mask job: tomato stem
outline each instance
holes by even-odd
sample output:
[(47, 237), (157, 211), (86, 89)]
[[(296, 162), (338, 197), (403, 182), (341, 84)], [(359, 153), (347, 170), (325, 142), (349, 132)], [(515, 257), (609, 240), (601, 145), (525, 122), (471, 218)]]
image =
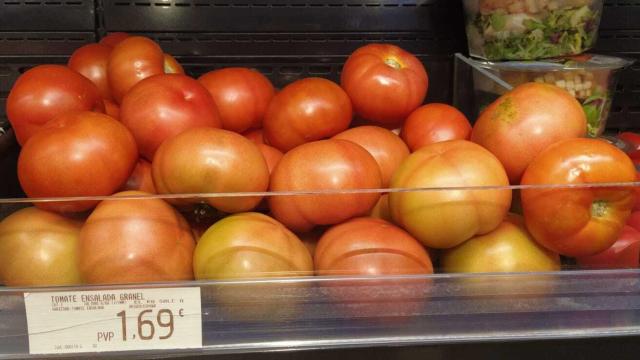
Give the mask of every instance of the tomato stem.
[(402, 65), (396, 59), (392, 58), (386, 58), (384, 61), (385, 64), (395, 69), (401, 69), (402, 67)]
[(606, 214), (607, 210), (607, 202), (603, 200), (597, 200), (592, 203), (591, 209), (591, 213), (593, 217), (602, 217)]

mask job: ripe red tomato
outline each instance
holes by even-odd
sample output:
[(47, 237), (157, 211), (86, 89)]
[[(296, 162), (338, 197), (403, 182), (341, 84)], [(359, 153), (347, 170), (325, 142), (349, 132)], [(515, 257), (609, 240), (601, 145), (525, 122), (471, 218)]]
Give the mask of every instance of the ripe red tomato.
[(252, 128), (260, 127), (269, 104), (275, 93), (274, 87), (266, 77), (257, 71), (246, 68), (227, 68), (209, 72), (203, 75), (198, 79), (210, 92), (220, 112), (222, 124), (222, 128), (240, 133)]
[(98, 88), (88, 79), (65, 66), (57, 65), (39, 65), (27, 71), (19, 77), (13, 86), (7, 98), (7, 116), (15, 132), (17, 140), (23, 146), (29, 138), (36, 133), (50, 120), (54, 117), (68, 111), (82, 111), (86, 110), (103, 111), (104, 107)]
[[(104, 114), (88, 112), (72, 112), (63, 114), (52, 120), (35, 135), (23, 146), (18, 159), (18, 177), (22, 188), (29, 197), (109, 196), (121, 187), (133, 169), (138, 156), (135, 140), (128, 130), (118, 121)], [(36, 204), (39, 208), (63, 212), (77, 212), (91, 209), (98, 202), (92, 201), (76, 201), (74, 202), (44, 202)]]
[(563, 89), (552, 85), (541, 83), (525, 83), (506, 93), (484, 110), (474, 125), (470, 139), (491, 151), (501, 161), (505, 168), (512, 184), (517, 184), (528, 165), (536, 156), (548, 146), (554, 143), (565, 139), (583, 137), (587, 134), (587, 124), (585, 114), (580, 104), (573, 96)]
[[(485, 234), (495, 229), (503, 220), (511, 204), (512, 194), (509, 188), (503, 189), (483, 189), (393, 192), (389, 194), (389, 208), (395, 223), (402, 227), (428, 247), (441, 249), (454, 247), (477, 235)], [(476, 144), (462, 139), (431, 144), (411, 154), (400, 166), (392, 178), (391, 188), (469, 187), (476, 186), (509, 186), (508, 179), (504, 169), (496, 157), (487, 150)]]
[(624, 132), (620, 134), (619, 133), (618, 138), (624, 141), (624, 142), (628, 147), (627, 154), (633, 159), (640, 159), (640, 134), (632, 132)]
[(265, 144), (263, 133), (263, 129), (254, 129), (243, 133), (243, 137), (244, 136), (250, 140), (257, 144)]
[[(604, 251), (615, 242), (634, 205), (635, 195), (633, 187), (547, 188), (526, 188), (521, 190), (521, 200), (527, 227), (536, 240), (544, 246), (562, 255), (577, 257), (592, 255)], [(633, 164), (626, 154), (614, 146), (597, 139), (579, 138), (564, 140), (550, 146), (540, 153), (528, 166), (522, 178), (522, 185), (617, 183), (632, 182), (636, 180), (636, 172)]]
[[(185, 280), (193, 279), (192, 261), (195, 244), (192, 233), (185, 219), (167, 203), (160, 199), (120, 199), (101, 202), (91, 214), (82, 228), (80, 235), (80, 271), (83, 279), (91, 284), (151, 282)], [(147, 193), (132, 191), (114, 194), (118, 196), (141, 196)]]
[(74, 285), (82, 283), (77, 263), (78, 257), (78, 240), (82, 223), (50, 212), (31, 207), (19, 210), (4, 218), (0, 224), (0, 282), (8, 286), (37, 286)]
[[(636, 211), (634, 208), (634, 210), (631, 214), (627, 220), (626, 224), (634, 228), (639, 231), (640, 231), (640, 211)], [(636, 201), (637, 199), (638, 198), (636, 194)]]
[(152, 170), (151, 163), (141, 158), (137, 162), (133, 171), (130, 175), (123, 187), (120, 189), (123, 191), (131, 190), (132, 191), (140, 191), (152, 194), (156, 194), (157, 192), (153, 181), (152, 174)]
[(411, 274), (428, 274), (433, 273), (433, 268), (430, 258), (423, 246), (414, 238), (402, 229), (384, 220), (373, 218), (364, 217), (350, 220), (341, 224), (333, 226), (322, 235), (315, 251), (314, 262), (317, 275), (388, 275)]
[(349, 140), (365, 148), (374, 158), (380, 167), (382, 178), (382, 187), (388, 187), (393, 174), (405, 158), (409, 156), (409, 150), (401, 138), (391, 131), (381, 127), (373, 126), (362, 126), (349, 129), (333, 137), (335, 139)]
[(99, 41), (100, 44), (108, 46), (112, 48), (114, 47), (125, 39), (129, 37), (130, 37), (130, 35), (124, 32), (112, 32), (114, 33), (110, 33)]
[(105, 113), (110, 116), (116, 119), (119, 119), (120, 108), (119, 107), (116, 103), (110, 100), (104, 100), (103, 103), (104, 103)]
[(625, 225), (620, 233), (618, 238), (611, 247), (602, 252), (590, 256), (580, 257), (576, 259), (577, 263), (583, 268), (592, 269), (606, 269), (629, 268), (636, 268), (640, 267), (640, 232), (633, 227)]
[(414, 152), (420, 148), (433, 143), (451, 140), (468, 140), (471, 133), (471, 126), (464, 114), (454, 107), (446, 104), (436, 103), (432, 103), (420, 107), (411, 113), (404, 123), (400, 136), (406, 143), (411, 151)]
[[(375, 159), (362, 147), (350, 141), (335, 139), (307, 143), (295, 148), (284, 155), (272, 173), (271, 178), (270, 190), (275, 191), (343, 190), (356, 189), (376, 189), (381, 187), (381, 174)], [(327, 225), (339, 223), (353, 217), (366, 215), (376, 203), (381, 194), (377, 193), (347, 193), (347, 194), (279, 196), (272, 196), (268, 198), (269, 205), (274, 217), (294, 231), (303, 232), (311, 230), (315, 225)]]
[(271, 146), (264, 144), (257, 144), (257, 145), (263, 156), (265, 160), (270, 174), (271, 174), (278, 163), (284, 154), (279, 150)]
[(284, 152), (304, 143), (331, 137), (348, 128), (353, 116), (351, 102), (346, 93), (336, 84), (328, 80), (320, 78), (306, 78), (294, 82), (288, 85), (273, 98), (265, 116), (263, 126), (265, 140), (271, 145)]
[(132, 87), (142, 80), (155, 75), (162, 74), (173, 71), (177, 71), (175, 64), (165, 64), (166, 57), (159, 45), (152, 40), (144, 37), (136, 36), (130, 36), (118, 43), (113, 49), (109, 58), (107, 74), (112, 95), (116, 102), (121, 103), (124, 96)]
[(188, 129), (198, 127), (220, 127), (220, 118), (215, 104), (210, 94), (199, 82), (185, 75), (171, 74), (165, 74), (151, 77), (140, 82), (127, 93), (122, 102), (120, 110), (120, 120), (132, 133), (136, 139), (141, 154), (148, 160), (153, 160), (154, 153), (163, 141)]
[(109, 58), (112, 48), (105, 45), (95, 43), (85, 45), (79, 48), (73, 53), (68, 62), (68, 67), (73, 70), (81, 74), (93, 82), (98, 88), (103, 99), (112, 100), (112, 96), (109, 86), (107, 74), (107, 69)]
[(341, 84), (351, 99), (356, 114), (365, 119), (378, 123), (388, 125), (397, 124), (405, 120), (408, 115), (423, 103), (427, 93), (428, 85), (428, 76), (424, 65), (412, 54), (394, 45), (386, 44), (369, 44), (358, 49), (350, 55), (343, 68), (341, 76)]
[[(167, 194), (194, 193), (257, 192), (267, 191), (269, 181), (269, 171), (265, 160), (257, 146), (240, 134), (220, 129), (202, 127), (187, 130), (164, 142), (158, 150), (152, 164), (153, 179), (159, 193)], [(224, 212), (240, 212), (252, 209), (261, 201), (261, 197), (214, 197), (206, 199), (210, 205)]]

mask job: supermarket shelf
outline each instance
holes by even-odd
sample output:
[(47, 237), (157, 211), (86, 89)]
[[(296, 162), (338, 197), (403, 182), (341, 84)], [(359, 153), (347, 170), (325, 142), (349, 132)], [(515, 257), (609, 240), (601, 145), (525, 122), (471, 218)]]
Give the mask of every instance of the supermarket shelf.
[(198, 282), (100, 287), (36, 289), (0, 289), (0, 358), (25, 357), (28, 353), (28, 341), (23, 292), (139, 288), (200, 287), (202, 296), (202, 326), (203, 348), (195, 350), (171, 350), (125, 353), (129, 355), (150, 356), (154, 355), (247, 353), (263, 351), (344, 348), (396, 345), (400, 346), (470, 342), (558, 339), (572, 339), (607, 336), (640, 336), (640, 270), (619, 270), (615, 271), (573, 271), (539, 274), (440, 275), (373, 278), (312, 278), (219, 282)]

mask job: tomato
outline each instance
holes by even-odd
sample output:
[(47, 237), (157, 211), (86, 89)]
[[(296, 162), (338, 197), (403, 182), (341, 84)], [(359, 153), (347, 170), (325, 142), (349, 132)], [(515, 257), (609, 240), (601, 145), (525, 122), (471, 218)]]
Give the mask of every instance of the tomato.
[(347, 60), (342, 70), (341, 77), (341, 84), (351, 99), (356, 114), (365, 119), (382, 124), (397, 124), (405, 120), (408, 115), (422, 104), (426, 96), (428, 87), (428, 77), (427, 72), (420, 60), (410, 53), (394, 45), (386, 44), (368, 44), (354, 51)]
[[(52, 120), (24, 145), (19, 155), (17, 173), (22, 188), (29, 197), (109, 196), (121, 187), (133, 169), (138, 156), (135, 140), (128, 130), (118, 121), (104, 114), (88, 112), (72, 112), (63, 114)], [(35, 205), (43, 209), (65, 212), (75, 212), (87, 210), (95, 206), (96, 201), (77, 201), (75, 202), (42, 202)]]
[(269, 106), (263, 122), (264, 139), (271, 145), (284, 152), (304, 143), (330, 137), (347, 129), (353, 117), (351, 102), (346, 93), (336, 84), (328, 80), (319, 78), (307, 78), (293, 82), (287, 86), (274, 97)]
[(621, 139), (628, 147), (627, 154), (633, 159), (640, 159), (640, 134), (635, 133), (631, 132), (624, 132), (620, 134), (619, 133), (618, 138)]
[(263, 129), (253, 129), (243, 133), (243, 137), (244, 136), (250, 140), (257, 144), (265, 144), (263, 133)]
[(78, 256), (78, 244), (81, 222), (69, 219), (53, 213), (32, 207), (19, 210), (4, 218), (0, 224), (0, 282), (8, 286), (47, 286), (80, 284), (81, 280), (77, 264)]
[[(269, 172), (267, 164), (258, 147), (249, 140), (236, 133), (220, 129), (210, 128), (194, 128), (183, 132), (176, 136), (167, 140), (160, 146), (152, 163), (153, 180), (159, 193), (168, 194), (193, 193), (256, 192), (266, 191), (269, 183)], [(244, 197), (214, 197), (206, 199), (210, 205), (224, 212), (241, 212), (255, 208), (261, 200), (259, 196)]]
[(453, 140), (468, 140), (471, 132), (471, 126), (465, 115), (454, 107), (446, 104), (436, 103), (432, 103), (420, 107), (411, 113), (404, 123), (400, 137), (406, 142), (412, 152), (432, 143)]
[(88, 79), (67, 67), (59, 65), (39, 65), (27, 71), (18, 78), (8, 95), (6, 108), (7, 116), (15, 132), (17, 140), (23, 146), (29, 138), (36, 133), (52, 118), (65, 112), (77, 110), (79, 111), (88, 110), (102, 111), (104, 108), (98, 88)]
[(548, 250), (536, 243), (525, 227), (523, 217), (511, 213), (496, 229), (486, 234), (477, 236), (456, 247), (445, 250), (441, 256), (441, 264), (444, 272), (480, 273), (485, 272), (531, 272), (558, 271), (561, 267), (559, 255)]
[[(191, 231), (185, 219), (174, 209), (161, 199), (145, 198), (136, 199), (117, 199), (101, 202), (89, 216), (80, 233), (80, 271), (83, 279), (91, 284), (152, 282), (186, 280), (193, 279), (192, 261), (195, 244)], [(133, 191), (116, 193), (115, 196), (141, 196), (149, 194)]]
[(279, 150), (271, 146), (264, 144), (257, 144), (258, 148), (261, 152), (265, 160), (270, 174), (274, 171), (273, 170), (283, 156), (284, 154)]
[(120, 109), (118, 105), (114, 102), (110, 100), (104, 100), (103, 103), (104, 103), (105, 113), (110, 116), (116, 119), (119, 119), (119, 115)]
[[(526, 188), (521, 190), (521, 201), (528, 230), (540, 244), (562, 255), (578, 257), (596, 254), (610, 247), (616, 240), (632, 209), (635, 199), (634, 188), (621, 186), (620, 187), (544, 188)], [(602, 183), (633, 182), (636, 178), (636, 172), (633, 164), (626, 154), (614, 146), (597, 139), (578, 138), (565, 140), (552, 145), (540, 153), (527, 168), (522, 178), (522, 185), (553, 184), (568, 184), (572, 185)]]
[(382, 178), (382, 187), (388, 187), (393, 174), (404, 159), (409, 156), (409, 150), (404, 142), (395, 134), (387, 129), (375, 126), (362, 126), (349, 129), (333, 137), (335, 139), (349, 140), (365, 148), (374, 158), (380, 167)]
[(618, 238), (611, 247), (602, 252), (590, 256), (580, 257), (576, 259), (577, 263), (583, 268), (592, 269), (606, 269), (629, 268), (636, 268), (640, 267), (640, 232), (633, 227), (625, 225), (620, 233)]
[(198, 79), (210, 92), (219, 110), (223, 128), (229, 130), (242, 133), (248, 129), (260, 127), (269, 104), (276, 92), (270, 80), (256, 70), (245, 68), (226, 68), (209, 72), (203, 75)]
[(543, 150), (550, 145), (561, 140), (572, 138), (583, 137), (587, 134), (586, 116), (581, 106), (575, 98), (565, 90), (552, 85), (541, 83), (525, 83), (506, 93), (484, 110), (474, 125), (471, 136), (471, 140), (483, 146), (493, 153), (504, 165), (510, 180), (514, 184), (518, 183), (523, 173), (531, 161)]
[(144, 37), (136, 36), (130, 36), (118, 43), (113, 49), (109, 59), (107, 74), (112, 95), (116, 102), (121, 103), (124, 96), (132, 87), (142, 80), (150, 77), (154, 75), (162, 74), (174, 71), (180, 72), (181, 68), (177, 68), (173, 63), (166, 64), (165, 60), (170, 60), (173, 58), (167, 58), (158, 44), (152, 40)]
[(194, 271), (196, 279), (221, 279), (255, 277), (305, 275), (311, 274), (313, 270), (313, 263), (308, 251), (300, 239), (283, 225), (271, 217), (258, 213), (240, 213), (225, 218), (217, 222), (204, 233), (197, 245), (194, 256)]
[(411, 274), (428, 274), (433, 273), (433, 268), (428, 254), (419, 242), (405, 231), (384, 220), (364, 217), (350, 220), (346, 222), (332, 227), (321, 237), (315, 252), (314, 262), (317, 275), (388, 275)]
[[(631, 214), (627, 220), (626, 224), (634, 228), (639, 231), (640, 231), (640, 211), (636, 211), (634, 208), (634, 210)], [(637, 196), (636, 194), (636, 198), (637, 200)]]
[(81, 74), (93, 82), (99, 90), (101, 97), (108, 100), (112, 99), (107, 76), (107, 67), (109, 58), (112, 48), (108, 46), (99, 44), (87, 44), (74, 51), (68, 62), (68, 67), (73, 70)]
[[(395, 192), (389, 193), (389, 206), (394, 222), (402, 227), (428, 247), (441, 249), (454, 247), (477, 235), (485, 234), (495, 229), (503, 220), (510, 206), (512, 196), (511, 189), (450, 190)], [(508, 179), (504, 169), (495, 156), (481, 146), (465, 140), (454, 140), (428, 145), (410, 155), (400, 166), (391, 181), (391, 188), (459, 187), (488, 186), (509, 186)]]
[(124, 185), (121, 189), (122, 191), (131, 190), (140, 191), (152, 194), (156, 194), (157, 192), (155, 186), (153, 182), (152, 173), (152, 169), (151, 164), (147, 161), (141, 158), (137, 162), (135, 167)]
[(389, 207), (389, 194), (383, 194), (379, 200), (371, 211), (369, 215), (370, 217), (377, 218), (391, 222), (393, 221)]
[(195, 80), (185, 75), (167, 74), (150, 77), (142, 81), (129, 91), (122, 101), (120, 112), (120, 119), (124, 125), (128, 127), (136, 139), (141, 155), (149, 160), (153, 160), (154, 153), (163, 141), (188, 129), (198, 127), (220, 127), (220, 120), (215, 103), (206, 89)]
[(165, 53), (164, 56), (164, 72), (168, 74), (185, 74), (185, 72), (183, 68), (175, 58), (169, 54)]
[[(334, 139), (307, 143), (285, 153), (271, 175), (270, 191), (342, 190), (357, 189), (376, 189), (381, 187), (381, 174), (375, 159), (362, 147), (350, 141)], [(272, 196), (268, 198), (269, 205), (274, 217), (294, 231), (303, 232), (311, 230), (315, 225), (329, 225), (339, 223), (354, 217), (366, 215), (377, 202), (381, 194), (373, 192), (369, 193), (323, 194), (287, 196)]]
[(100, 44), (111, 47), (112, 48), (127, 38), (131, 36), (130, 35), (124, 32), (112, 32), (114, 33), (110, 33), (99, 41)]

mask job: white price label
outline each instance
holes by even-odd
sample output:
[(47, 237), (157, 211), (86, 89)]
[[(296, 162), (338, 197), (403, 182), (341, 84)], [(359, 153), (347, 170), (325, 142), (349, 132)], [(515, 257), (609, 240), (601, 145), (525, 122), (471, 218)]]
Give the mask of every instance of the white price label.
[(24, 294), (29, 337), (29, 350), (31, 354), (53, 354), (87, 352), (198, 348), (202, 348), (202, 324), (200, 287), (187, 287), (185, 288), (144, 289), (31, 293)]

